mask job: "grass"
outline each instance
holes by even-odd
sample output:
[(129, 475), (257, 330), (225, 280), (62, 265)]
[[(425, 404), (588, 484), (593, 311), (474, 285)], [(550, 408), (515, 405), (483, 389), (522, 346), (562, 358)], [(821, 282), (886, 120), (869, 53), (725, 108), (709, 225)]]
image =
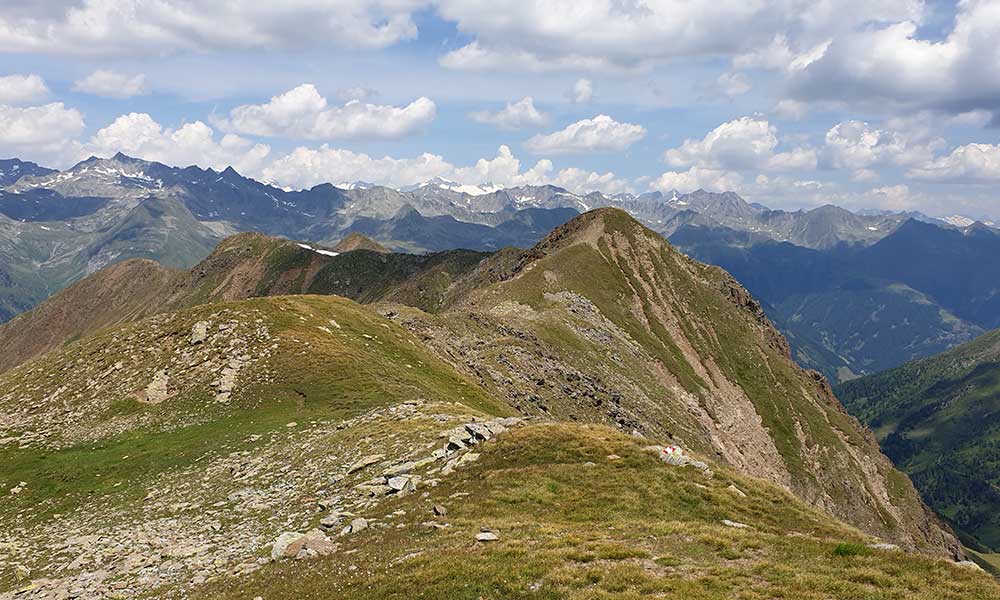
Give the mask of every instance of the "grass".
[[(39, 361), (0, 376), (0, 389), (29, 389), (38, 403), (55, 389), (54, 381), (66, 382), (64, 397), (73, 398), (78, 390), (84, 392), (104, 365), (133, 360), (119, 375), (123, 378), (134, 372), (139, 386), (173, 354), (172, 348), (184, 348), (193, 322), (230, 309), (268, 323), (278, 348), (268, 359), (241, 378), (247, 381), (227, 407), (214, 402), (207, 383), (215, 375), (208, 373), (188, 382), (178, 395), (157, 406), (138, 403), (128, 387), (99, 394), (104, 404), (91, 403), (88, 391), (75, 400), (87, 404), (69, 427), (80, 426), (88, 431), (84, 440), (62, 442), (58, 448), (0, 446), (0, 483), (5, 491), (22, 480), (30, 483), (24, 492), (0, 504), (0, 522), (28, 524), (42, 522), (96, 500), (125, 505), (145, 496), (162, 474), (182, 469), (207, 456), (254, 448), (248, 437), (283, 430), (289, 421), (342, 420), (377, 406), (413, 399), (453, 402), (492, 414), (510, 414), (510, 410), (489, 397), (419, 345), (408, 332), (348, 300), (335, 297), (301, 296), (261, 299), (199, 307), (174, 314), (162, 324), (142, 355), (125, 351), (128, 337), (153, 331), (149, 321), (143, 321), (70, 346)], [(60, 373), (78, 356), (91, 357), (86, 368), (67, 378)], [(63, 421), (58, 406), (43, 405), (56, 422)], [(0, 409), (11, 410), (16, 406), (0, 404)], [(330, 324), (331, 319), (342, 325), (338, 330)]]
[[(550, 423), (515, 430), (486, 445), (480, 461), (428, 491), (386, 503), (371, 530), (341, 540), (341, 551), (329, 558), (273, 564), (237, 582), (217, 583), (196, 591), (194, 598), (367, 598), (447, 598), (451, 599), (564, 598), (827, 599), (988, 599), (1000, 595), (1000, 585), (987, 576), (925, 557), (868, 549), (866, 536), (812, 509), (767, 483), (740, 477), (722, 468), (711, 480), (694, 470), (668, 467), (640, 448), (643, 442), (602, 427)], [(439, 530), (427, 527), (433, 504), (447, 505), (446, 528)], [(479, 527), (491, 527), (501, 539), (485, 545), (472, 540)], [(722, 526), (723, 517), (751, 525), (746, 530)], [(748, 496), (742, 499), (726, 489), (736, 483)]]

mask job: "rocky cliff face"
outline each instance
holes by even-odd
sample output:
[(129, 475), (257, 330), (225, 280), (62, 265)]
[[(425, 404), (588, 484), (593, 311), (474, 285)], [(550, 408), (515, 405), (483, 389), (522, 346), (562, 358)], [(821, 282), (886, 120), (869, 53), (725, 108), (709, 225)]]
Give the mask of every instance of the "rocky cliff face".
[(908, 480), (891, 466), (873, 439), (837, 402), (822, 376), (800, 369), (790, 359), (787, 343), (766, 318), (757, 302), (724, 271), (689, 259), (620, 210), (606, 209), (589, 212), (554, 232), (534, 248), (517, 256), (499, 255), (486, 261), (455, 288), (448, 308), (435, 316), (399, 307), (384, 307), (383, 312), (415, 331), (444, 358), (525, 413), (565, 420), (607, 423), (630, 432), (669, 438), (684, 446), (715, 457), (746, 473), (771, 481), (865, 531), (932, 553), (958, 553), (958, 543), (924, 506)]

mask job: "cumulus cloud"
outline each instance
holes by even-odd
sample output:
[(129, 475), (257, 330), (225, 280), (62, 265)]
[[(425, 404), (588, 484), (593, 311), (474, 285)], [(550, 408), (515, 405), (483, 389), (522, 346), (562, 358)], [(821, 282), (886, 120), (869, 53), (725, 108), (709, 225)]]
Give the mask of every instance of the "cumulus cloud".
[(664, 154), (664, 160), (670, 165), (676, 167), (699, 167), (703, 172), (761, 170), (778, 171), (815, 168), (817, 160), (815, 151), (810, 148), (796, 148), (783, 152), (775, 152), (779, 144), (777, 128), (761, 117), (743, 117), (722, 124), (710, 132), (702, 139), (687, 139), (680, 147), (667, 150)]
[(71, 3), (17, 2), (0, 5), (0, 51), (120, 55), (125, 52), (155, 54), (184, 50), (196, 50), (299, 47), (310, 45), (381, 48), (418, 36), (412, 14), (429, 6), (428, 0), (301, 0), (277, 3), (254, 0), (83, 0)]
[(837, 3), (794, 0), (779, 2), (737, 2), (657, 0), (598, 0), (586, 2), (539, 0), (438, 0), (438, 11), (445, 19), (454, 21), (460, 31), (474, 38), (470, 43), (446, 54), (440, 62), (448, 68), (467, 69), (545, 70), (558, 69), (638, 69), (680, 58), (736, 57), (769, 46), (778, 35), (791, 36), (785, 46), (812, 48), (835, 33), (850, 30), (864, 23), (919, 18), (922, 7), (920, 0), (843, 0)]
[(331, 106), (312, 84), (304, 84), (272, 98), (267, 104), (238, 106), (230, 111), (228, 119), (219, 120), (219, 125), (224, 129), (243, 134), (316, 140), (343, 139), (385, 139), (398, 138), (415, 133), (429, 124), (436, 117), (436, 105), (429, 98), (421, 97), (402, 107), (378, 105), (352, 100), (341, 106)]
[(591, 80), (582, 77), (575, 82), (569, 94), (573, 103), (582, 104), (589, 102), (593, 96), (593, 86)]
[(1000, 92), (1000, 53), (996, 53), (996, 41), (1000, 36), (1000, 4), (992, 0), (964, 0), (958, 3), (953, 27), (942, 40), (921, 39), (918, 34), (920, 22), (918, 17), (877, 27), (867, 27), (834, 38), (820, 56), (792, 75), (790, 82), (792, 94), (801, 101), (834, 100), (852, 103), (866, 103), (879, 106), (892, 105), (908, 108), (930, 108), (955, 113), (964, 113), (974, 109), (995, 110)]
[(911, 178), (932, 181), (942, 181), (976, 183), (988, 183), (1000, 181), (1000, 145), (995, 145), (979, 143), (973, 143), (957, 147), (948, 154), (929, 161), (913, 168), (907, 174)]
[(0, 105), (0, 154), (24, 155), (43, 157), (50, 160), (59, 155), (67, 141), (76, 139), (82, 132), (85, 126), (83, 115), (78, 111), (57, 102), (39, 106), (19, 107)]
[(124, 99), (146, 93), (145, 84), (145, 77), (142, 73), (131, 76), (114, 71), (101, 69), (93, 72), (86, 77), (75, 82), (73, 86), (74, 90), (102, 97)]
[(482, 158), (468, 166), (457, 166), (434, 154), (426, 153), (411, 158), (375, 157), (345, 149), (333, 148), (325, 144), (317, 148), (300, 147), (277, 159), (261, 170), (261, 175), (269, 180), (295, 187), (308, 187), (328, 181), (340, 182), (362, 180), (392, 187), (401, 187), (441, 177), (465, 184), (491, 183), (506, 186), (528, 185), (554, 183), (576, 192), (602, 191), (613, 193), (630, 189), (628, 183), (619, 179), (612, 173), (599, 174), (570, 167), (556, 172), (550, 160), (541, 160), (527, 170), (522, 170), (521, 163), (507, 146), (501, 146), (494, 158)]
[(649, 190), (668, 192), (675, 190), (682, 193), (689, 193), (699, 189), (717, 192), (733, 191), (739, 189), (743, 180), (740, 174), (717, 169), (705, 168), (696, 166), (684, 171), (666, 171), (649, 184)]
[(513, 130), (529, 127), (540, 127), (548, 124), (549, 116), (535, 108), (533, 98), (528, 96), (515, 103), (507, 103), (505, 108), (497, 112), (481, 111), (470, 113), (469, 117), (478, 122), (494, 125), (502, 129)]
[(935, 151), (944, 145), (944, 140), (931, 135), (926, 125), (915, 119), (896, 119), (888, 123), (886, 128), (876, 128), (863, 121), (850, 120), (839, 123), (827, 131), (822, 155), (824, 164), (829, 167), (854, 171), (854, 180), (865, 181), (875, 179), (875, 174), (870, 167), (882, 165), (906, 166), (928, 161), (933, 157)]
[(0, 77), (0, 105), (11, 105), (16, 106), (37, 103), (48, 96), (49, 90), (42, 78), (33, 74), (26, 75), (14, 74)]
[(621, 152), (645, 136), (646, 128), (636, 124), (618, 122), (606, 115), (599, 115), (589, 119), (584, 119), (574, 123), (559, 131), (545, 135), (539, 134), (526, 141), (525, 146), (535, 154), (563, 154), (593, 152)]
[(146, 113), (129, 113), (120, 117), (94, 134), (89, 140), (79, 146), (78, 153), (80, 158), (91, 155), (108, 156), (120, 151), (130, 155), (171, 165), (196, 165), (221, 169), (231, 166), (244, 173), (259, 172), (270, 152), (269, 145), (255, 144), (237, 135), (227, 134), (217, 139), (213, 129), (201, 121), (186, 123), (176, 129), (165, 128)]

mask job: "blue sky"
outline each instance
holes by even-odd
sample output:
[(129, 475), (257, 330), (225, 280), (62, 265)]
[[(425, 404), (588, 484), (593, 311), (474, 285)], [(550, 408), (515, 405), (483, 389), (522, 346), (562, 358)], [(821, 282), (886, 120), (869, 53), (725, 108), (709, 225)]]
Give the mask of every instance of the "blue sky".
[(471, 184), (557, 183), (574, 191), (731, 190), (773, 207), (796, 208), (832, 203), (854, 208), (915, 209), (934, 214), (1000, 218), (1000, 129), (1000, 1), (924, 2), (917, 0), (776, 0), (772, 2), (682, 0), (297, 0), (272, 6), (249, 0), (55, 0), (43, 3), (13, 0), (0, 5), (0, 153), (63, 168), (91, 154), (109, 155), (119, 151), (176, 165), (233, 166), (247, 175), (294, 187), (361, 179), (400, 187), (439, 175)]

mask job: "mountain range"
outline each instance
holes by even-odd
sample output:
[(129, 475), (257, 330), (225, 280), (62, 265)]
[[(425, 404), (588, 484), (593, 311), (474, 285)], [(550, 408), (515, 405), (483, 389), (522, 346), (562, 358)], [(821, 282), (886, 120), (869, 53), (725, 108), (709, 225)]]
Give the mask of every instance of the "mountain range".
[[(833, 206), (790, 212), (748, 203), (734, 193), (575, 194), (555, 186), (467, 186), (440, 179), (398, 190), (360, 182), (337, 187), (326, 183), (307, 190), (289, 190), (241, 176), (230, 167), (221, 172), (196, 167), (176, 168), (119, 154), (107, 159), (90, 158), (62, 172), (15, 160), (0, 162), (0, 322), (28, 309), (56, 291), (108, 265), (132, 258), (144, 258), (184, 270), (205, 258), (224, 237), (245, 230), (332, 245), (350, 233), (358, 232), (390, 249), (420, 254), (458, 248), (490, 252), (509, 246), (528, 248), (552, 229), (591, 208), (620, 207), (694, 257), (727, 268), (760, 299), (766, 312), (790, 339), (796, 359), (837, 381), (891, 367), (969, 340), (996, 324), (990, 320), (997, 258), (991, 252), (997, 231), (979, 223), (959, 227), (915, 213), (853, 212)], [(912, 251), (928, 259), (905, 265), (890, 264), (894, 256), (909, 256)], [(943, 288), (961, 274), (963, 287)], [(950, 260), (934, 259), (939, 244)], [(951, 268), (953, 259), (963, 265), (961, 273)]]
[(876, 439), (843, 409), (820, 374), (796, 366), (787, 343), (749, 292), (723, 269), (694, 261), (622, 210), (603, 208), (572, 218), (530, 248), (481, 253), (461, 249), (421, 255), (389, 252), (356, 234), (341, 245), (286, 240), (251, 232), (231, 236), (191, 269), (176, 269), (138, 258), (103, 268), (0, 327), (0, 346), (26, 350), (0, 367), (0, 483), (11, 495), (0, 507), (0, 560), (17, 568), (0, 574), (0, 593), (192, 597), (401, 597), (419, 586), (427, 597), (570, 597), (654, 594), (715, 598), (862, 597), (878, 582), (917, 598), (988, 598), (1000, 593), (1000, 585), (970, 564), (950, 531), (924, 505), (908, 479), (879, 451)]

